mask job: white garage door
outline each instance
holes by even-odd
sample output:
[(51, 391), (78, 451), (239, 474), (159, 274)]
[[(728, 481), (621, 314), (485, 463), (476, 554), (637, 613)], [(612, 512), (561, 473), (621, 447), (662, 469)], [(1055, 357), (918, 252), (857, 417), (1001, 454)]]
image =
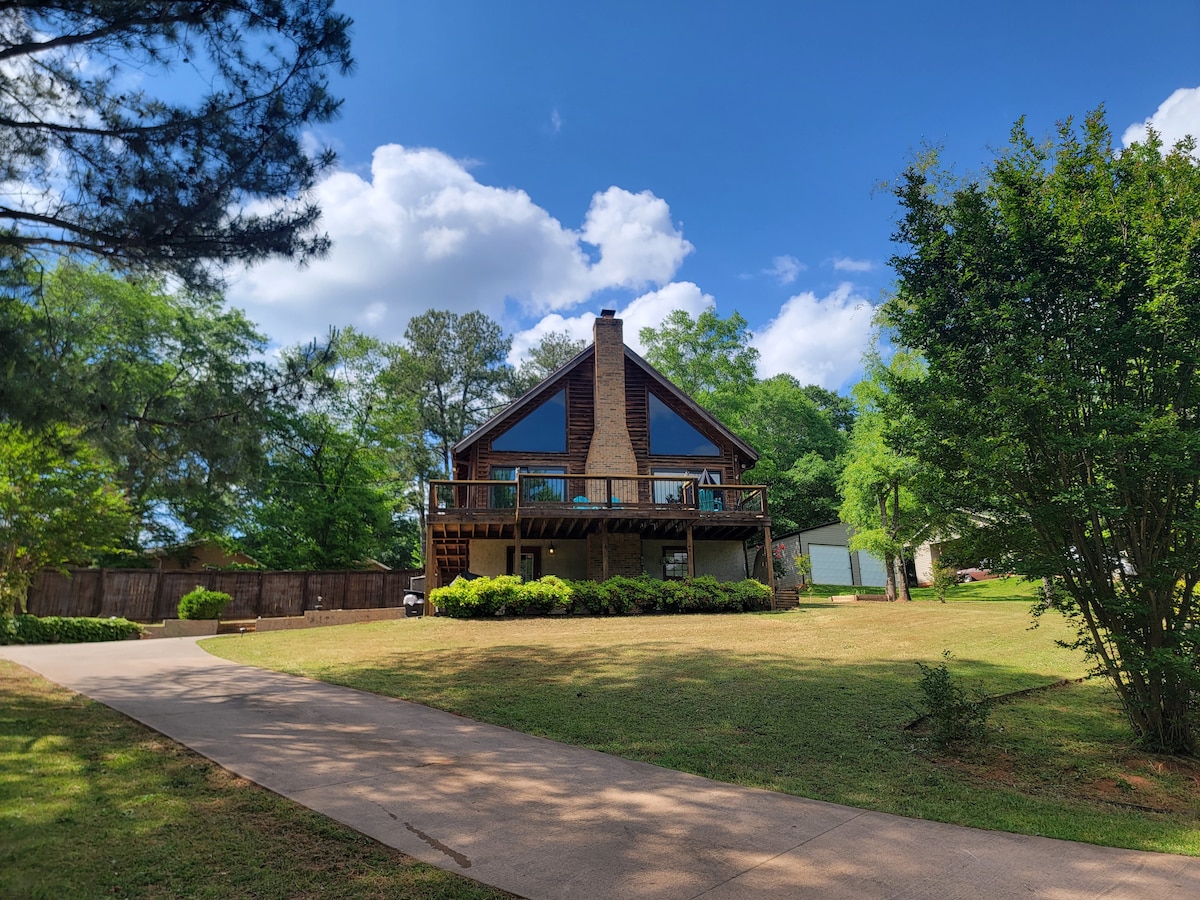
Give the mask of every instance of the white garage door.
[(859, 551), (859, 560), (861, 579), (861, 584), (865, 586), (884, 586), (886, 582), (886, 569), (882, 560), (864, 551)]
[(849, 585), (853, 584), (849, 551), (846, 546), (809, 544), (809, 554), (812, 564), (812, 575), (814, 583), (841, 585)]

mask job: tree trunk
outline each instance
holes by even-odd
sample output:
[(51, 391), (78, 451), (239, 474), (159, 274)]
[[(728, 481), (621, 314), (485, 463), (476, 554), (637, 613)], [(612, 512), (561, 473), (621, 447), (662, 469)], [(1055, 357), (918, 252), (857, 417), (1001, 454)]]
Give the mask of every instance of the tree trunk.
[[(894, 560), (894, 555), (888, 552), (885, 556), (885, 596), (887, 601), (894, 602), (897, 596)], [(881, 520), (881, 527), (885, 533), (889, 533), (888, 525), (889, 521), (887, 506), (887, 495), (884, 493), (879, 495), (879, 505)]]
[(899, 600), (906, 602), (911, 602), (907, 574), (903, 552), (903, 546), (898, 540), (900, 511), (899, 484), (895, 482), (892, 486), (892, 496), (893, 504), (891, 521), (893, 528), (892, 537), (901, 548), (895, 559), (897, 579), (899, 590)]
[(903, 554), (901, 553), (895, 558), (898, 593), (898, 600), (905, 602), (911, 602), (910, 586), (908, 580), (907, 571)]

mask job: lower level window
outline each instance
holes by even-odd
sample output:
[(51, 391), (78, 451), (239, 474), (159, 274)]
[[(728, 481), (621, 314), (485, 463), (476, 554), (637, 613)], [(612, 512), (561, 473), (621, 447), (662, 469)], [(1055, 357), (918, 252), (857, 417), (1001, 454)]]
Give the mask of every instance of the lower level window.
[(688, 575), (688, 556), (686, 547), (663, 547), (663, 580), (684, 580)]

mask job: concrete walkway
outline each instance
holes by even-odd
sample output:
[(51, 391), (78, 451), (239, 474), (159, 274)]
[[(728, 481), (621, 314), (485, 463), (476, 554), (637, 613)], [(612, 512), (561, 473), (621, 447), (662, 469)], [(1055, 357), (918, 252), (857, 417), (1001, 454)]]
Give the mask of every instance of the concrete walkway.
[(1200, 898), (1200, 859), (1114, 849), (949, 826), (737, 787), (517, 733), (405, 702), (226, 662), (208, 655), (187, 638), (101, 644), (0, 647), (0, 655), (132, 716), (237, 773), (418, 858), (529, 898), (779, 898)]

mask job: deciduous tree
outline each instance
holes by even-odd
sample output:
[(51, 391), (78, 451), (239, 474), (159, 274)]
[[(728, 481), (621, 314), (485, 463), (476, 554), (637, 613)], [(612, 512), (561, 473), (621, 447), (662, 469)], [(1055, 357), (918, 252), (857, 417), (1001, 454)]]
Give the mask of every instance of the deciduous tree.
[(926, 378), (898, 385), (897, 391), (921, 425), (920, 461), (959, 489), (960, 501), (987, 515), (1016, 572), (1060, 578), (1079, 629), (1079, 641), (1110, 679), (1139, 739), (1169, 753), (1195, 751), (1200, 684), (1200, 618), (1195, 597), (1200, 570), (1200, 169), (1190, 139), (1167, 152), (1155, 135), (1119, 151), (1099, 110), (1078, 126), (1067, 120), (1050, 142), (1035, 140), (1019, 122), (1009, 145), (979, 178), (947, 185), (935, 160), (920, 160), (906, 170), (895, 188), (902, 212), (893, 262), (900, 285), (883, 313), (899, 342), (921, 354), (929, 366)]
[(0, 372), (0, 417), (35, 432), (63, 424), (74, 428), (112, 463), (113, 474), (141, 522), (140, 537), (170, 541), (180, 528), (203, 535), (223, 533), (234, 513), (232, 491), (244, 481), (259, 457), (265, 402), (275, 393), (295, 388), (303, 382), (305, 367), (294, 373), (273, 372), (260, 358), (266, 342), (238, 310), (225, 310), (218, 298), (194, 292), (170, 293), (154, 282), (122, 279), (92, 268), (64, 263), (23, 294), (14, 290), (0, 307), (0, 328), (8, 335), (10, 355)]
[(921, 469), (910, 448), (915, 421), (905, 416), (890, 387), (898, 382), (919, 381), (924, 373), (920, 361), (910, 354), (897, 353), (886, 367), (876, 353), (866, 356), (866, 378), (855, 386), (853, 394), (857, 415), (841, 478), (840, 519), (855, 530), (851, 538), (851, 549), (864, 550), (884, 561), (887, 599), (911, 600), (904, 564), (904, 551), (930, 524), (930, 516), (917, 497)]
[[(318, 389), (297, 397), (282, 397), (275, 405), (265, 437), (265, 462), (260, 479), (246, 491), (243, 521), (244, 547), (265, 565), (278, 568), (344, 568), (358, 565), (368, 558), (405, 567), (412, 561), (416, 528), (405, 520), (407, 491), (414, 474), (405, 468), (405, 442), (421, 431), (412, 399), (389, 389), (385, 376), (398, 350), (395, 346), (348, 328), (336, 335), (331, 354), (314, 368), (311, 378)], [(293, 348), (284, 356), (306, 358), (303, 348)]]
[(648, 361), (677, 385), (701, 403), (712, 408), (707, 401), (715, 394), (735, 394), (753, 384), (756, 379), (757, 350), (750, 346), (750, 334), (746, 320), (736, 312), (724, 319), (717, 316), (714, 307), (709, 307), (694, 319), (684, 310), (673, 310), (658, 328), (644, 327), (639, 333)]
[(34, 575), (44, 567), (62, 568), (71, 563), (88, 563), (96, 554), (118, 548), (134, 520), (106, 459), (74, 429), (59, 425), (35, 435), (11, 423), (0, 422), (0, 617), (22, 609)]

